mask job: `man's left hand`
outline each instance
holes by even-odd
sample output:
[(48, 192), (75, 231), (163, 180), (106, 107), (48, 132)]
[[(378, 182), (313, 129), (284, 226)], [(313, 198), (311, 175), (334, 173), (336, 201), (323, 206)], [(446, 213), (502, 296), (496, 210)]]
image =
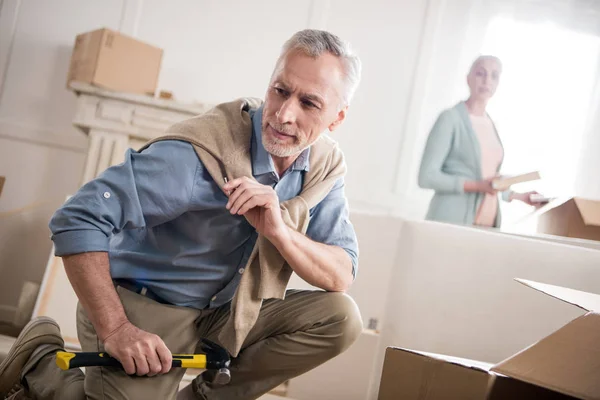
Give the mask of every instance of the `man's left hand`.
[(243, 215), (258, 232), (272, 241), (279, 238), (288, 233), (287, 227), (283, 221), (278, 196), (274, 189), (270, 186), (261, 184), (254, 180), (247, 177), (243, 177), (232, 180), (224, 185), (223, 190), (230, 197), (226, 207), (232, 214)]

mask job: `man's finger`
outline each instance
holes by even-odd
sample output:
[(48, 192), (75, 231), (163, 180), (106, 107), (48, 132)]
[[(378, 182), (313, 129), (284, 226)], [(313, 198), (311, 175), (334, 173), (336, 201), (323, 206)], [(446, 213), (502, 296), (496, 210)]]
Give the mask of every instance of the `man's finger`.
[(136, 366), (135, 371), (136, 375), (141, 376), (147, 375), (149, 372), (149, 367), (148, 362), (145, 355), (140, 352), (138, 352), (132, 356)]
[(253, 182), (249, 181), (245, 181), (237, 186), (236, 190), (229, 194), (229, 200), (225, 208), (230, 209), (238, 197), (248, 190), (259, 188), (264, 188), (265, 185), (263, 185), (255, 181)]
[(253, 183), (251, 182), (255, 182), (257, 183), (258, 182), (247, 177), (240, 177), (242, 178), (237, 178), (227, 182), (223, 185), (223, 189), (226, 191), (232, 191), (236, 189), (242, 184), (246, 182)]
[(261, 198), (263, 196), (254, 196), (241, 206), (237, 213), (239, 215), (243, 215), (250, 210), (255, 207), (264, 205), (266, 203), (267, 199)]
[(256, 195), (249, 200), (252, 200), (243, 204), (240, 208), (237, 213), (239, 215), (243, 215), (251, 209), (257, 206), (259, 206), (269, 210), (273, 206), (278, 206), (278, 202), (270, 200), (274, 200), (274, 195), (273, 191), (267, 188), (261, 193)]
[(232, 205), (230, 209), (231, 214), (237, 214), (240, 208), (244, 204), (250, 199), (257, 195), (258, 194), (256, 189), (251, 189), (253, 190), (245, 190), (244, 193), (237, 198)]
[(231, 209), (236, 200), (247, 190), (248, 190), (248, 187), (246, 186), (239, 185), (236, 190), (232, 192), (229, 196), (229, 199), (226, 205), (226, 209)]
[(157, 352), (157, 347), (159, 342), (163, 342), (161, 338), (155, 335), (150, 335), (144, 343), (143, 348), (143, 352), (147, 361), (149, 370), (148, 375), (151, 376), (155, 375), (162, 370), (162, 366), (161, 361)]
[(169, 372), (172, 366), (172, 355), (171, 353), (162, 340), (157, 346), (156, 351), (159, 357), (162, 368), (160, 373), (164, 374)]
[(135, 374), (136, 370), (135, 362), (131, 356), (126, 356), (121, 359), (119, 359), (126, 373), (126, 374), (131, 375)]
[(148, 376), (154, 376), (162, 372), (162, 364), (157, 354), (156, 356), (151, 359), (146, 358), (149, 366), (149, 371)]
[[(239, 213), (239, 209), (251, 198), (265, 194), (266, 192), (265, 188), (254, 188), (250, 189), (246, 189), (241, 195), (239, 195), (236, 199), (231, 206), (230, 209), (231, 214), (235, 214)], [(258, 203), (254, 206), (260, 206), (264, 204), (262, 204)]]

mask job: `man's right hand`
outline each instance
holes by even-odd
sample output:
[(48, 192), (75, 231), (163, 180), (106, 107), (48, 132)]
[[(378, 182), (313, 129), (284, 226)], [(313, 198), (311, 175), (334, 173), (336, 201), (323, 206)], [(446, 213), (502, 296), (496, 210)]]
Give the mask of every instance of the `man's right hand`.
[(153, 376), (159, 374), (164, 374), (170, 371), (172, 364), (172, 354), (159, 336), (140, 329), (129, 322), (126, 322), (109, 335), (104, 341), (104, 346), (107, 353), (120, 361), (126, 373), (130, 375), (135, 374), (139, 376)]
[(67, 275), (90, 321), (94, 327), (108, 354), (119, 360), (127, 374), (147, 375), (151, 376), (166, 373), (171, 369), (172, 361), (172, 354), (159, 336), (142, 330), (135, 326), (128, 320), (122, 304), (111, 277), (108, 252), (86, 252), (62, 257)]

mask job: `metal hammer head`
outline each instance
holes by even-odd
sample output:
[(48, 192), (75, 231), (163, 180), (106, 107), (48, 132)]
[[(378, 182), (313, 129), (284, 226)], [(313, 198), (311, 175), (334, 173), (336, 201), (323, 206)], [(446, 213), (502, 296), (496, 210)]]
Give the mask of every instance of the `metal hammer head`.
[(200, 342), (200, 347), (202, 351), (206, 354), (207, 362), (207, 369), (211, 369), (216, 370), (223, 368), (229, 368), (230, 364), (230, 358), (229, 354), (226, 349), (219, 345), (207, 339), (202, 338)]
[(224, 385), (229, 383), (231, 376), (229, 369), (230, 363), (230, 356), (226, 349), (219, 345), (209, 340), (203, 338), (200, 342), (201, 349), (206, 355), (206, 369), (213, 371), (211, 378), (211, 384)]

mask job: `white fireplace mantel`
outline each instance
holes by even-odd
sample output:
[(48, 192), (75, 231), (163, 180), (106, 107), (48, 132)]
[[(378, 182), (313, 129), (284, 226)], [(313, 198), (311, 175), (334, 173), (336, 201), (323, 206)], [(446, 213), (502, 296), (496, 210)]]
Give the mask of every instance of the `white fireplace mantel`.
[(129, 148), (138, 149), (146, 142), (162, 134), (167, 128), (173, 124), (196, 115), (201, 114), (208, 110), (210, 106), (206, 104), (191, 104), (133, 94), (110, 91), (87, 84), (78, 82), (72, 82), (69, 87), (77, 96), (76, 110), (73, 123), (76, 127), (89, 136), (89, 145), (81, 183), (85, 183), (97, 176), (108, 167), (123, 162), (125, 150)]

